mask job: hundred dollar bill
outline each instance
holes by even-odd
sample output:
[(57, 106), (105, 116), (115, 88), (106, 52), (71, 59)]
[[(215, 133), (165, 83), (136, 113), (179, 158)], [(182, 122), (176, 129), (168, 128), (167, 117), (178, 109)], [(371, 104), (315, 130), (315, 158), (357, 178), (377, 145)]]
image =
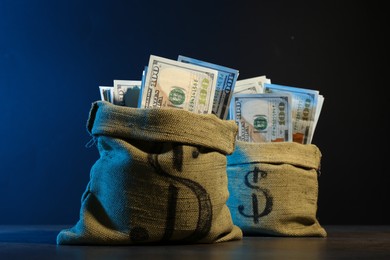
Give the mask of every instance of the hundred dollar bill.
[[(269, 79), (265, 77), (267, 76), (259, 76), (257, 77), (249, 78), (241, 80), (237, 80), (234, 89), (234, 94), (256, 94), (263, 93), (263, 84), (265, 83), (269, 83), (272, 81)], [(231, 120), (232, 118), (229, 111), (227, 119)]]
[(137, 80), (114, 80), (113, 83), (114, 83), (113, 90), (113, 103), (116, 105), (131, 107), (135, 107), (135, 109), (138, 105), (138, 101), (140, 93), (141, 81)]
[(264, 92), (269, 93), (286, 92), (292, 94), (292, 114), (293, 136), (293, 141), (303, 144), (310, 144), (312, 139), (313, 133), (313, 127), (315, 126), (315, 122), (316, 108), (317, 108), (319, 91), (315, 90), (300, 88), (274, 84), (264, 83)]
[(213, 108), (212, 112), (220, 118), (222, 119), (226, 119), (229, 111), (229, 106), (235, 85), (239, 74), (238, 70), (215, 64), (184, 56), (179, 54), (178, 61), (198, 65), (209, 68), (214, 69), (218, 71), (218, 75), (216, 88), (213, 103)]
[(230, 112), (238, 127), (237, 140), (249, 142), (292, 142), (291, 105), (292, 99), (289, 93), (264, 93), (262, 94), (234, 94), (232, 100), (230, 107)]
[(142, 95), (144, 91), (145, 85), (145, 80), (148, 67), (146, 66), (145, 66), (143, 71), (142, 74), (141, 80), (140, 93), (138, 101), (138, 103), (137, 107), (140, 108), (141, 108), (142, 99)]
[(215, 93), (218, 71), (213, 69), (169, 59), (153, 55), (150, 55), (147, 72), (145, 78), (145, 86), (142, 95), (142, 99), (141, 108), (157, 108), (166, 107), (177, 108), (201, 114), (212, 114), (213, 102)]
[(319, 118), (322, 108), (324, 101), (324, 96), (320, 94), (318, 96), (318, 102), (316, 110), (314, 123), (313, 128), (313, 133), (311, 138), (310, 143), (312, 142), (312, 138), (313, 138), (317, 123), (319, 119)]
[(237, 80), (236, 84), (234, 88), (234, 93), (236, 94), (240, 93), (241, 94), (247, 94), (264, 93), (264, 86), (263, 88), (264, 83), (271, 83), (271, 79), (266, 78), (266, 76), (257, 76), (259, 77), (255, 77), (241, 80)]
[(99, 86), (100, 96), (102, 101), (106, 101), (112, 103), (113, 103), (113, 86)]

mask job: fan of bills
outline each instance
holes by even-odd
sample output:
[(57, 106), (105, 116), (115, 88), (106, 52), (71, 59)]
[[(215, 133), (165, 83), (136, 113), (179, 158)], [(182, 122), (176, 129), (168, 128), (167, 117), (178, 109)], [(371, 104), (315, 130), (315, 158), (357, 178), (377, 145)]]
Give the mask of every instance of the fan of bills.
[(324, 100), (323, 96), (316, 90), (293, 87), (271, 83), (270, 79), (263, 75), (256, 77), (238, 80), (239, 72), (238, 70), (180, 55), (177, 60), (168, 59), (160, 56), (150, 55), (149, 63), (143, 70), (141, 80), (113, 80), (113, 86), (99, 86), (101, 99), (117, 105), (138, 108), (170, 108), (181, 109), (200, 114), (214, 114), (222, 120), (234, 120), (238, 126), (237, 140), (249, 142), (295, 142), (303, 144), (310, 144), (317, 124)]

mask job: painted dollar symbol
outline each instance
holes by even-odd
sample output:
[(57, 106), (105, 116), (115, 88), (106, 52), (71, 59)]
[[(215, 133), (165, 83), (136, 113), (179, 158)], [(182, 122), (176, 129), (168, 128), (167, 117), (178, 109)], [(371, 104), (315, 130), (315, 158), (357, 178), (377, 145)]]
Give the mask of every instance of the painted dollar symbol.
[[(193, 233), (187, 237), (182, 240), (184, 241), (196, 241), (202, 238), (208, 234), (211, 228), (212, 218), (212, 207), (209, 195), (205, 189), (200, 184), (189, 179), (173, 176), (163, 170), (159, 163), (157, 154), (149, 154), (148, 157), (149, 162), (155, 169), (157, 174), (170, 178), (188, 187), (196, 196), (198, 203), (198, 214), (197, 225)], [(166, 223), (165, 232), (162, 241), (167, 241), (171, 238), (175, 223), (176, 208), (179, 188), (172, 184), (170, 184), (168, 189), (168, 213), (166, 219)], [(182, 173), (183, 159), (183, 147), (180, 143), (173, 145), (173, 168)], [(199, 153), (198, 149), (193, 151), (192, 156), (195, 160), (198, 157)]]
[(252, 185), (250, 181), (249, 180), (249, 175), (253, 175), (252, 179), (253, 183), (258, 183), (261, 178), (266, 178), (267, 176), (267, 172), (260, 170), (256, 165), (253, 171), (249, 171), (245, 176), (245, 185), (250, 188), (255, 190), (258, 191), (262, 192), (266, 200), (265, 206), (263, 212), (259, 213), (259, 209), (257, 193), (252, 193), (252, 205), (253, 215), (251, 215), (244, 213), (245, 206), (241, 205), (238, 206), (238, 210), (240, 214), (246, 217), (253, 217), (253, 220), (255, 224), (259, 223), (259, 218), (267, 215), (272, 211), (273, 203), (273, 198), (270, 194), (269, 190), (256, 185)]

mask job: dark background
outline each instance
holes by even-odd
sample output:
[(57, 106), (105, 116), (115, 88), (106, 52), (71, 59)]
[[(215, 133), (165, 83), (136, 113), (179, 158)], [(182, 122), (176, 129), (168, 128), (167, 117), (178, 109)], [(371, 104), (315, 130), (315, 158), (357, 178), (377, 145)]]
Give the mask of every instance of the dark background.
[(90, 168), (98, 158), (97, 148), (85, 148), (90, 138), (85, 127), (91, 103), (100, 98), (98, 85), (112, 85), (114, 79), (139, 80), (151, 53), (175, 60), (179, 54), (240, 70), (239, 79), (265, 75), (276, 84), (319, 90), (325, 101), (313, 140), (322, 152), (322, 173), (319, 180), (318, 216), (321, 224), (390, 224), (389, 205), (388, 151), (389, 143), (387, 123), (389, 116), (387, 87), (388, 83), (386, 37), (387, 29), (383, 6), (376, 5), (374, 1), (355, 1), (348, 4), (343, 1), (192, 1), (122, 1), (118, 0), (102, 1), (0, 0), (0, 224), (73, 224), (78, 220), (81, 196), (89, 179)]

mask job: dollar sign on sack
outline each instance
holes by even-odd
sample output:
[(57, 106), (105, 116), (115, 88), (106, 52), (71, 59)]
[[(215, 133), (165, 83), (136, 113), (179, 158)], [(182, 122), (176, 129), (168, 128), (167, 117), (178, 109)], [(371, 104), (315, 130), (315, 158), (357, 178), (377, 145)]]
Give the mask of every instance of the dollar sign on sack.
[[(158, 159), (158, 154), (148, 154), (148, 160), (158, 175), (167, 177), (187, 187), (193, 192), (197, 199), (198, 203), (198, 218), (196, 227), (192, 234), (181, 240), (184, 242), (191, 242), (199, 240), (207, 235), (211, 229), (212, 219), (212, 207), (210, 198), (205, 188), (200, 185), (200, 184), (189, 179), (171, 175), (162, 169)], [(176, 211), (179, 189), (180, 188), (171, 183), (168, 188), (167, 209), (166, 224), (164, 234), (161, 240), (162, 242), (169, 241), (172, 236), (175, 227)], [(173, 160), (172, 164), (174, 169), (182, 173), (183, 159), (183, 145), (179, 144), (174, 144), (172, 148), (173, 156)], [(192, 158), (195, 159), (199, 156), (199, 150), (195, 146), (192, 154)], [(140, 237), (139, 234), (130, 235), (130, 237)], [(148, 238), (147, 233), (140, 236), (146, 238)], [(135, 231), (140, 231), (139, 226)], [(142, 230), (143, 234), (148, 230)]]
[[(267, 172), (261, 170), (256, 165), (253, 170), (248, 172), (245, 176), (244, 182), (246, 186), (250, 188), (256, 190), (251, 194), (252, 202), (252, 214), (248, 214), (244, 212), (245, 208), (244, 205), (239, 205), (238, 208), (239, 213), (245, 217), (252, 218), (255, 224), (259, 223), (259, 219), (264, 216), (268, 215), (272, 211), (273, 203), (273, 198), (270, 193), (269, 189), (261, 188), (260, 185), (260, 180), (267, 177)], [(263, 211), (259, 213), (259, 207), (258, 196), (260, 192), (265, 198), (265, 206)], [(252, 181), (249, 180), (252, 179)]]

